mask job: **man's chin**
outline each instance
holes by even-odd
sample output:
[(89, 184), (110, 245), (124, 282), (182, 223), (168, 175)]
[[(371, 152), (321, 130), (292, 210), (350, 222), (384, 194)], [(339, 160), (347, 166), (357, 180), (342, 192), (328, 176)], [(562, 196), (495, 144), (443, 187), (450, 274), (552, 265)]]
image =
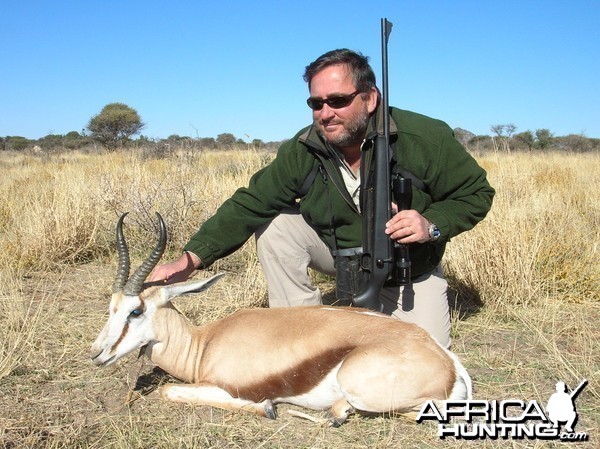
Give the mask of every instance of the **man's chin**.
[(349, 139), (343, 132), (335, 131), (330, 130), (328, 131), (322, 127), (318, 127), (318, 133), (325, 141), (331, 145), (338, 146), (342, 146), (346, 145)]

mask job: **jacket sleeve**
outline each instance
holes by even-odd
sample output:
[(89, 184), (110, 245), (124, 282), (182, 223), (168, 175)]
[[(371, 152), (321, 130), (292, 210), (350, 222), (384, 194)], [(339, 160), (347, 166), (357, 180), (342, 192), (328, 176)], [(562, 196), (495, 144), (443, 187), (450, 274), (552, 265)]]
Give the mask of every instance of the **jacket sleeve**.
[(446, 130), (442, 135), (436, 148), (430, 153), (432, 170), (428, 173), (430, 194), (432, 202), (423, 214), (428, 220), (436, 224), (442, 233), (442, 240), (447, 241), (451, 238), (474, 227), (479, 221), (483, 220), (490, 209), (495, 191), (488, 182), (486, 172), (454, 137), (452, 130), (446, 124)]
[(218, 208), (215, 214), (204, 223), (185, 246), (184, 250), (195, 254), (201, 259), (204, 269), (218, 259), (227, 256), (243, 245), (259, 227), (271, 221), (280, 211), (293, 205), (304, 177), (309, 173), (312, 163), (305, 157), (300, 157), (298, 152), (307, 151), (297, 143), (290, 141), (283, 144), (274, 160), (267, 166), (252, 176), (247, 187), (240, 188)]

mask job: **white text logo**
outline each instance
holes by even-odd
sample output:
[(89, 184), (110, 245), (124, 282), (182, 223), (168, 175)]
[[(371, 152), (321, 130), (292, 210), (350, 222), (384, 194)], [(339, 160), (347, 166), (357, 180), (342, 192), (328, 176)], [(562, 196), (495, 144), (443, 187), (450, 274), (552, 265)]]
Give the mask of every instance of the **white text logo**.
[[(526, 402), (521, 400), (458, 400), (438, 401), (428, 400), (422, 407), (416, 419), (417, 424), (430, 419), (438, 422), (438, 436), (442, 439), (449, 437), (472, 440), (477, 439), (558, 439), (562, 441), (588, 441), (588, 435), (584, 432), (575, 432), (574, 428), (578, 417), (575, 405), (575, 399), (587, 384), (587, 380), (583, 380), (573, 391), (569, 392), (564, 382), (557, 382), (556, 391), (549, 399), (545, 411), (536, 400)], [(453, 418), (462, 421), (458, 423), (452, 422)]]

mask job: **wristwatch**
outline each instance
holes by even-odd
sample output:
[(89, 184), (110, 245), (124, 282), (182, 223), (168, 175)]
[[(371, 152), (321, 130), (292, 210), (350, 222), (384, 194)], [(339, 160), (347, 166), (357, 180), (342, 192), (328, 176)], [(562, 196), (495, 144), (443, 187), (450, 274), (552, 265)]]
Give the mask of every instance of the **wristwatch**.
[(428, 232), (429, 232), (430, 241), (434, 242), (438, 240), (441, 236), (441, 232), (437, 226), (433, 223), (429, 222)]

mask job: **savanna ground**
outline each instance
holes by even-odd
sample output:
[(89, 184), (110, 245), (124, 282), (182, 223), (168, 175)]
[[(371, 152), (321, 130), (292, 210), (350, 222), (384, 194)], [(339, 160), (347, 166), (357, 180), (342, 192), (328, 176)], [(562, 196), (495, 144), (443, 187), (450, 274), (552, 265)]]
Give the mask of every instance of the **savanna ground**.
[[(145, 156), (144, 151), (93, 155), (76, 153), (47, 156), (5, 153), (0, 159), (0, 446), (11, 448), (178, 448), (284, 448), (511, 447), (599, 447), (600, 434), (599, 384), (600, 376), (600, 296), (598, 254), (600, 211), (600, 157), (596, 154), (490, 154), (478, 156), (497, 192), (493, 209), (484, 222), (450, 243), (444, 265), (452, 288), (453, 322), (453, 348), (473, 376), (475, 398), (536, 400), (545, 405), (559, 379), (573, 388), (585, 377), (590, 383), (575, 401), (580, 418), (575, 431), (588, 433), (589, 442), (569, 444), (536, 440), (474, 442), (437, 438), (435, 423), (419, 423), (395, 417), (355, 415), (337, 430), (289, 415), (290, 406), (278, 406), (279, 419), (271, 420), (204, 407), (171, 404), (160, 399), (155, 385), (170, 381), (147, 360), (133, 355), (106, 369), (95, 368), (89, 360), (89, 348), (105, 320), (111, 285), (115, 273), (114, 226), (121, 211), (130, 211), (125, 230), (135, 264), (144, 258), (154, 243), (153, 211), (160, 211), (168, 224), (171, 237), (166, 258), (173, 258), (200, 223), (210, 216), (225, 198), (272, 158), (272, 154), (241, 150), (226, 152), (179, 153), (164, 160)], [(177, 300), (177, 306), (197, 325), (228, 314), (241, 307), (265, 306), (265, 283), (251, 241), (238, 252), (212, 266), (210, 272), (227, 271), (231, 275), (204, 294)], [(333, 287), (329, 279), (315, 277), (323, 289), (330, 294)], [(303, 410), (318, 418), (325, 414)]]

